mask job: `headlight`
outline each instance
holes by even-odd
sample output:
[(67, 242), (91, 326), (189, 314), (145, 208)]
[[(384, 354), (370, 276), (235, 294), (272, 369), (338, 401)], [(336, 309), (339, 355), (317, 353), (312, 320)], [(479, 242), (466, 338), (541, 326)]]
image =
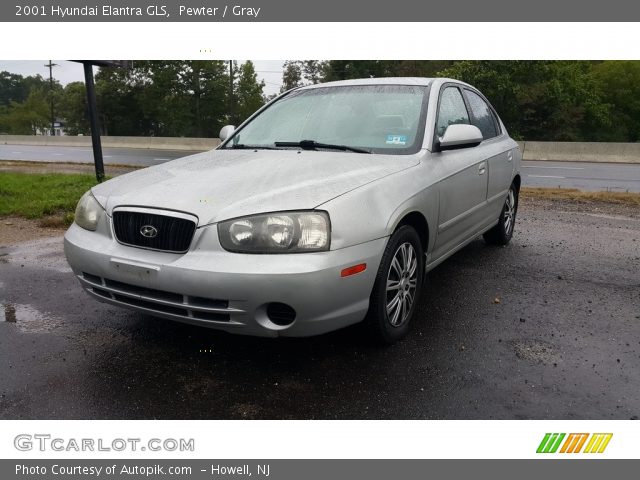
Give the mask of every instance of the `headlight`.
[(296, 253), (325, 251), (329, 249), (330, 239), (330, 226), (328, 213), (321, 211), (309, 211), (307, 212), (282, 212), (263, 214), (239, 218), (219, 223), (218, 232), (221, 244), (224, 249), (232, 252), (253, 253)]
[(103, 211), (104, 211), (102, 207), (93, 196), (89, 190), (81, 198), (77, 205), (75, 213), (75, 222), (81, 227), (88, 230), (96, 230), (98, 221)]

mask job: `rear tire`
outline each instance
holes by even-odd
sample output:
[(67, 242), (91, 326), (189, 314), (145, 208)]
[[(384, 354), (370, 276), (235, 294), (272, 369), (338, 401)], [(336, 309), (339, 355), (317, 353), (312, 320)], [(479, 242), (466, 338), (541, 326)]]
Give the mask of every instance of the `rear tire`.
[(503, 246), (509, 243), (513, 235), (518, 205), (518, 190), (515, 184), (512, 183), (509, 190), (497, 224), (491, 229), (484, 233), (484, 240), (489, 244)]
[(391, 236), (383, 254), (370, 299), (370, 304), (366, 320), (367, 329), (376, 342), (389, 345), (394, 343), (402, 338), (408, 333), (411, 321), (414, 315), (419, 298), (424, 276), (424, 257), (420, 239), (415, 229), (407, 224), (397, 229), (395, 233)]

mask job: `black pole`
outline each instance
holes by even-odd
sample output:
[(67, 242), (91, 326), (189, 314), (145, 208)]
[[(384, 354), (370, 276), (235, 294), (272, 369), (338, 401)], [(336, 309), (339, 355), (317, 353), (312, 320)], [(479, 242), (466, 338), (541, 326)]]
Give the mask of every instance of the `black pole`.
[(94, 160), (97, 181), (102, 182), (105, 176), (101, 144), (100, 129), (98, 121), (96, 96), (95, 89), (92, 65), (90, 62), (83, 63), (87, 96), (89, 116), (91, 131)]
[(50, 101), (50, 113), (51, 119), (50, 117), (51, 125), (51, 136), (55, 136), (55, 124), (54, 107), (53, 90), (53, 86), (52, 67), (58, 65), (53, 63), (49, 59), (49, 63), (44, 66), (49, 68), (50, 92), (49, 91)]

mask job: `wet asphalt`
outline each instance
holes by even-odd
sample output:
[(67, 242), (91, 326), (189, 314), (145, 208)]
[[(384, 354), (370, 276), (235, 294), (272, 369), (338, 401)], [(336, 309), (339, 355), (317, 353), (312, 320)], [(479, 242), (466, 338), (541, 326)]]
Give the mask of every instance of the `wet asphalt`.
[(480, 238), (430, 273), (409, 338), (386, 349), (371, 344), (358, 326), (315, 338), (297, 339), (261, 339), (231, 335), (133, 313), (95, 302), (83, 292), (64, 261), (60, 237), (0, 249), (0, 417), (4, 419), (597, 419), (637, 419), (640, 414), (640, 219), (599, 211), (579, 212), (556, 205), (521, 205), (513, 243), (504, 248), (488, 247)]

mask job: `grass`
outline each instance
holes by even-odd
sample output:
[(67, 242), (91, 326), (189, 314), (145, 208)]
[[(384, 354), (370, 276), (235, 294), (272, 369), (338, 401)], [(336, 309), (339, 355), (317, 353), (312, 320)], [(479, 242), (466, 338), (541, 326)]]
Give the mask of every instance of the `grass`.
[(0, 216), (14, 215), (32, 219), (43, 219), (41, 222), (42, 226), (59, 227), (70, 224), (73, 220), (73, 213), (80, 197), (96, 183), (95, 177), (90, 175), (53, 173), (49, 174), (35, 174), (12, 172), (0, 172)]
[[(0, 172), (0, 216), (14, 215), (32, 219), (40, 219), (41, 226), (54, 228), (68, 225), (73, 222), (73, 215), (77, 202), (83, 193), (96, 184), (94, 175), (53, 173), (41, 174), (14, 172)], [(640, 193), (618, 192), (587, 192), (574, 189), (546, 188), (522, 188), (520, 195), (524, 198), (571, 201), (575, 203), (604, 203), (640, 206)]]
[(553, 188), (521, 188), (521, 197), (526, 198), (569, 201), (575, 203), (600, 203), (619, 204), (636, 206), (640, 206), (640, 193), (626, 192), (598, 191), (582, 191), (575, 189)]

